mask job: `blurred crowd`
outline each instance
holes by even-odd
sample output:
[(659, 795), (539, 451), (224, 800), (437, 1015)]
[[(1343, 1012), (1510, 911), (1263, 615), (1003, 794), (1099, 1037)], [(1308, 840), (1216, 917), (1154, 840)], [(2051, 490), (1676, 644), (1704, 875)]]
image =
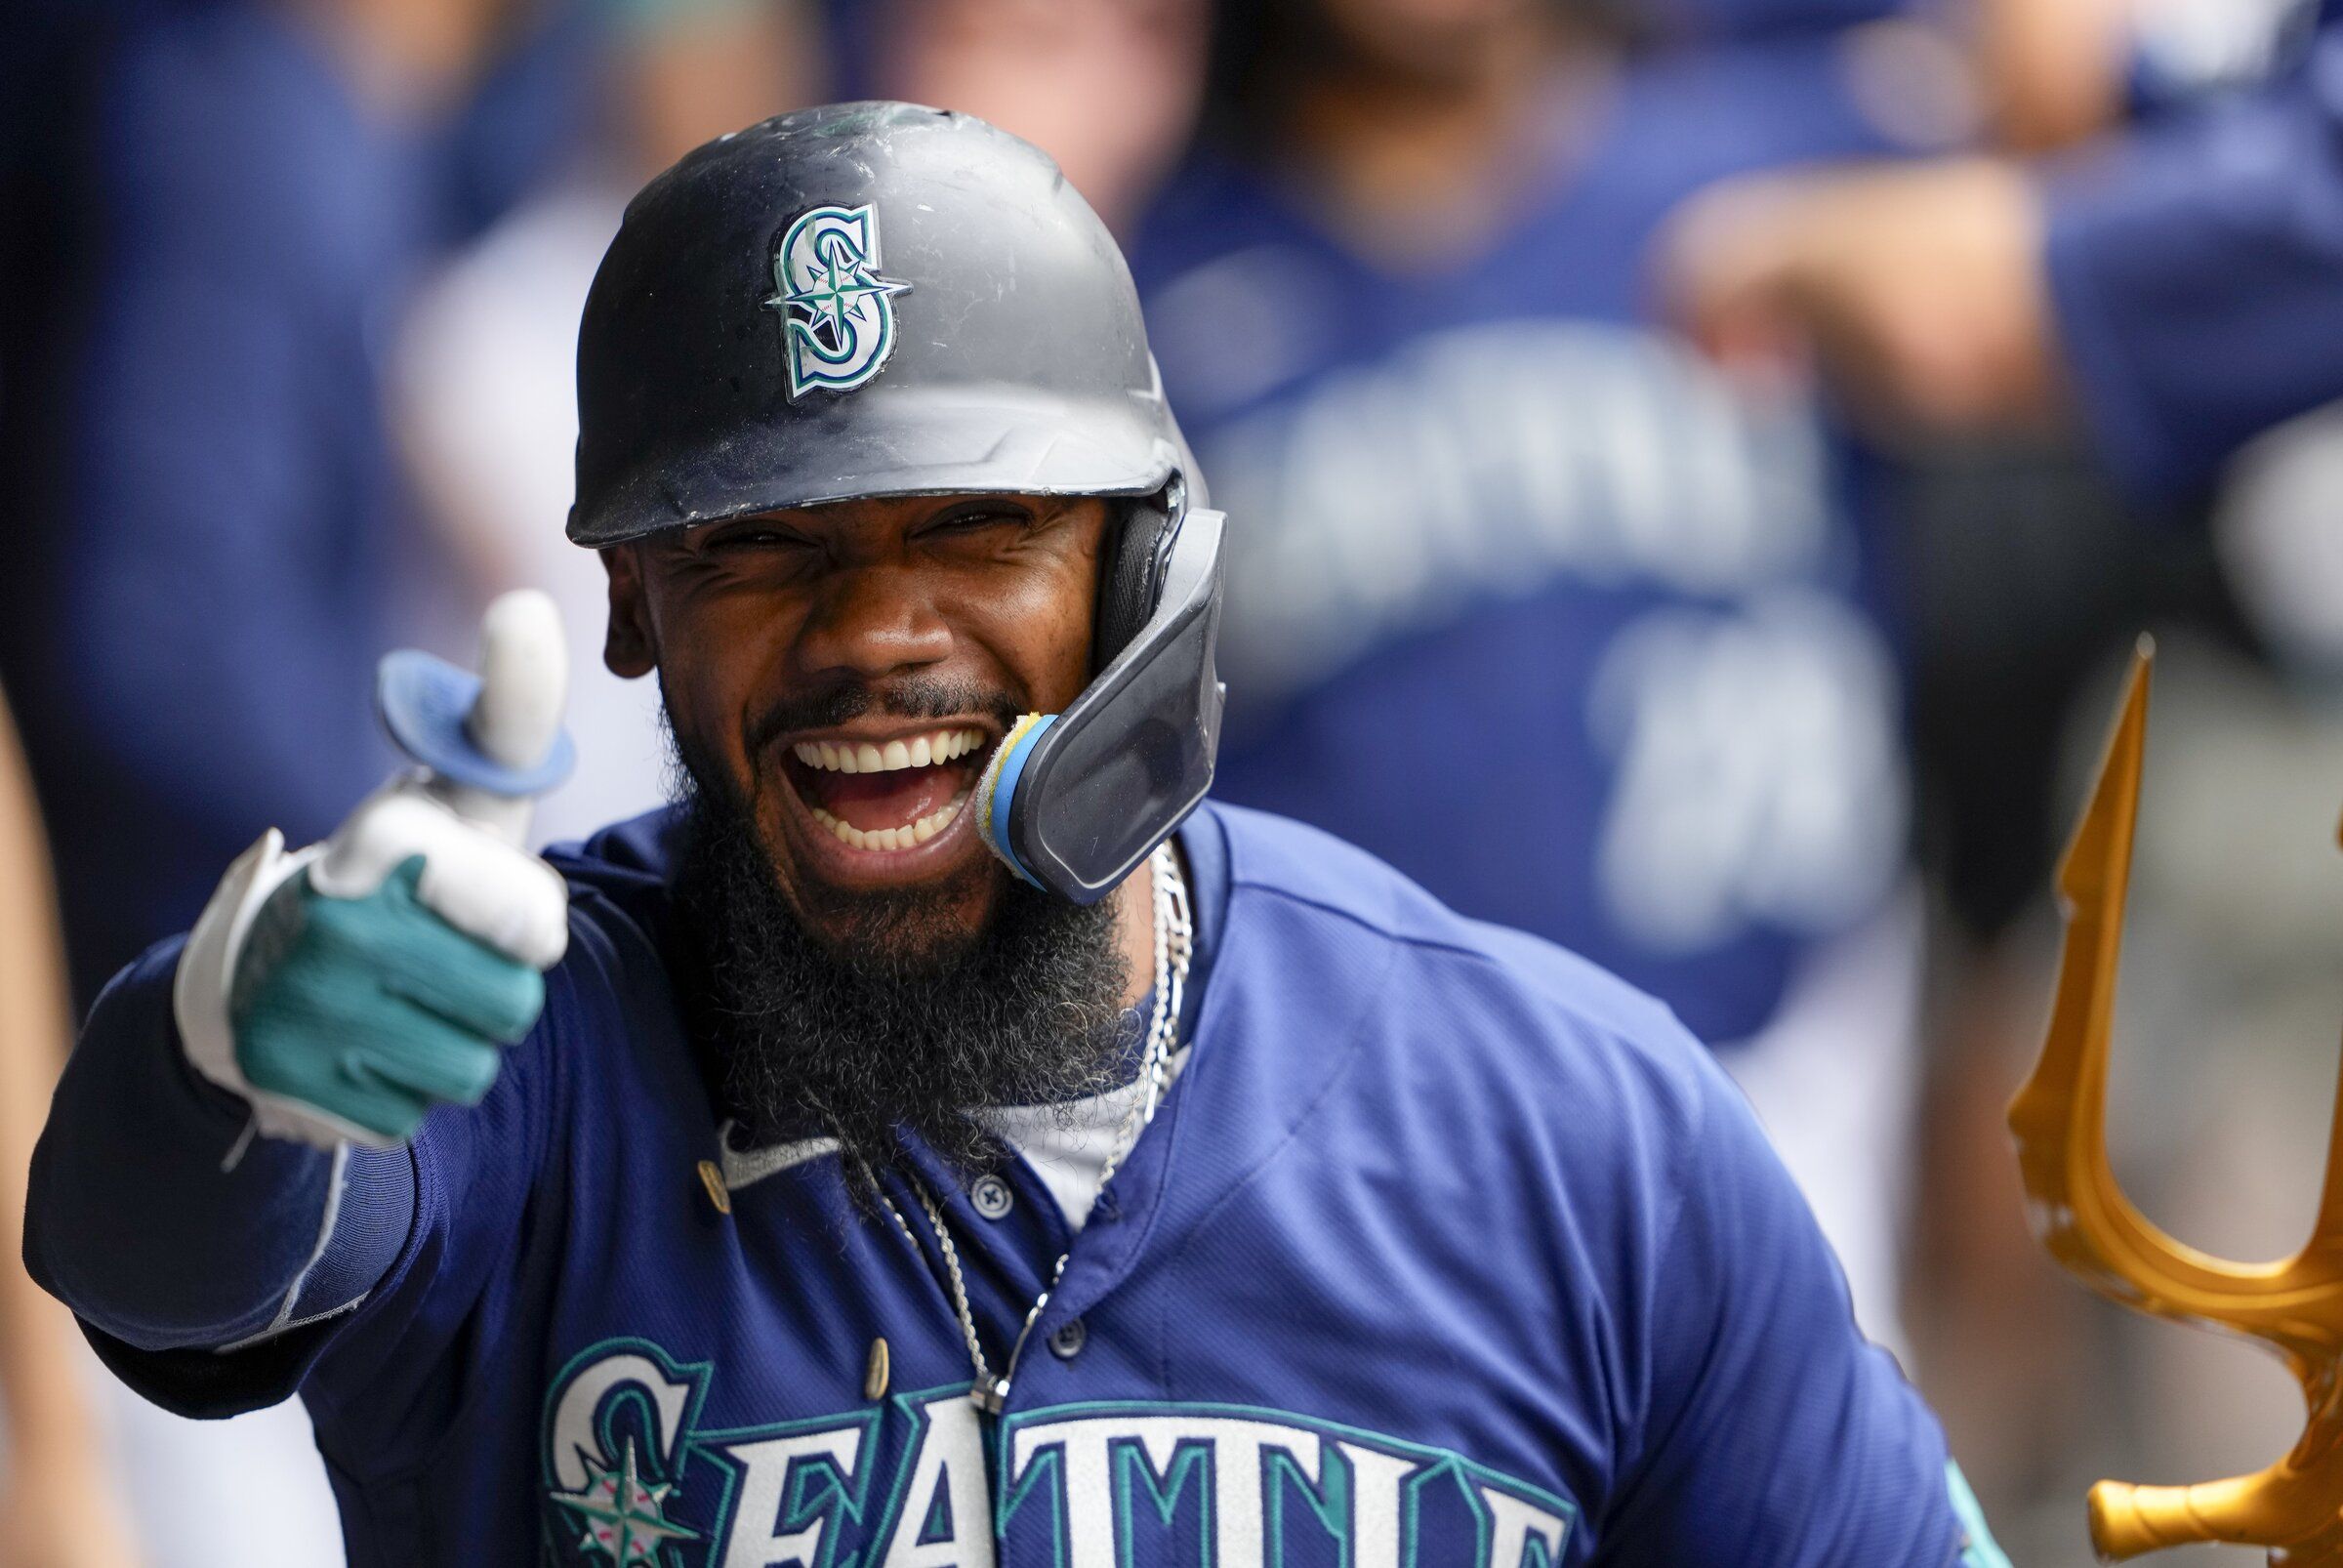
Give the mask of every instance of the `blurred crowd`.
[[(2049, 872), (2138, 632), (2162, 649), (2113, 1111), (2119, 1167), (2141, 1204), (2189, 1241), (2248, 1257), (2288, 1251), (2311, 1222), (2343, 1003), (2343, 186), (2300, 179), (2343, 146), (2343, 38), (2310, 0), (20, 0), (0, 18), (0, 671), (33, 789), (0, 779), (0, 1209), (16, 1223), (24, 1153), (75, 1010), (147, 943), (187, 926), (225, 864), (272, 823), (297, 844), (323, 835), (392, 764), (371, 714), (373, 662), (402, 642), (457, 656), (485, 600), (518, 584), (554, 592), (573, 638), (579, 774), (539, 811), (540, 836), (568, 839), (660, 802), (668, 763), (655, 691), (600, 672), (601, 569), (566, 540), (577, 313), (630, 192), (698, 142), (807, 102), (894, 97), (981, 114), (1042, 145), (1125, 240), (1172, 401), (1231, 527), (1221, 796), (1312, 820), (1384, 856), (1460, 909), (1559, 939), (1667, 1000), (1743, 1082), (1843, 1256), (1860, 1319), (1930, 1394), (2013, 1559), (2049, 1568), (2088, 1561), (2079, 1498), (2092, 1478), (2202, 1479), (2275, 1458), (2299, 1423), (2283, 1374), (2236, 1348), (2118, 1315), (2059, 1275), (2029, 1236), (2000, 1112), (2040, 1040), (2056, 933)], [(338, 1529), (298, 1404), (203, 1429), (112, 1393), (65, 1320), (12, 1273), (0, 1281), (0, 1563), (302, 1566), (339, 1562)]]

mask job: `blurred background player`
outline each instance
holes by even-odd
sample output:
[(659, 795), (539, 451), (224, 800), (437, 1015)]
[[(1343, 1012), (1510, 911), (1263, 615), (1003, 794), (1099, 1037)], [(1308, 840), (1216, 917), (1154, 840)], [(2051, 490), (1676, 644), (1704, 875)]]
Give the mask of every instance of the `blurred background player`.
[(23, 222), (55, 248), (12, 354), (11, 487), (34, 501), (28, 567), (11, 586), (21, 706), (63, 862), (83, 871), (61, 887), (80, 1000), (111, 967), (201, 902), (193, 865), (216, 860), (256, 795), (302, 823), (331, 820), (324, 804), (379, 771), (385, 756), (364, 712), (374, 649), (389, 638), (403, 585), (426, 571), (382, 426), (382, 364), (404, 294), (431, 259), (491, 218), (574, 131), (585, 62), (570, 11), (496, 0), (125, 1), (73, 23), (59, 73), (76, 78), (35, 144), (47, 177)]
[[(1385, 856), (1461, 910), (1562, 940), (1660, 995), (1739, 1072), (1845, 1259), (1866, 1327), (1895, 1338), (1894, 1255), (1919, 969), (1916, 906), (1908, 894), (1893, 545), (1839, 433), (1801, 385), (1735, 386), (1651, 320), (1645, 269), (1652, 239), (1677, 205), (1711, 182), (1752, 169), (1934, 144), (1955, 128), (1926, 111), (1949, 98), (1920, 54), (1864, 56), (1837, 30), (1797, 30), (1725, 48), (1633, 53), (1641, 15), (1556, 0), (1282, 0), (1226, 19), (1205, 144), (1149, 215), (1134, 251), (1170, 392), (1237, 528), (1222, 653), (1232, 695), (1219, 793), (1314, 821)], [(1498, 668), (1525, 672), (1530, 690), (1489, 682)]]
[[(2160, 706), (2174, 720), (2148, 788), (2150, 850), (2132, 923), (2160, 959), (2130, 967), (2125, 1019), (2141, 1090), (2117, 1105), (2141, 1132), (2131, 1157), (2184, 1234), (2276, 1256), (2300, 1242), (2320, 1135), (2299, 1113), (2332, 1082), (2333, 956), (2307, 937), (2336, 928), (2332, 862), (2308, 846), (2328, 839), (2343, 750), (2343, 532), (2334, 522), (2343, 435), (2326, 404), (2343, 392), (2342, 236), (2326, 210), (2337, 173), (2329, 78), (2343, 47), (2333, 5), (2010, 4), (1986, 5), (1975, 35), (1997, 155), (1909, 168), (1800, 174), (1721, 188), (1692, 211), (1669, 245), (1669, 292), (1690, 326), (1721, 359), (1819, 361), (1870, 425), (1909, 452), (2077, 450), (2109, 478), (2100, 497), (1963, 478), (1935, 487), (1937, 562), (1973, 579), (1968, 625), (1950, 631), (1920, 734), (1946, 760), (2006, 752), (1998, 765), (1952, 762), (1945, 837), (1978, 847), (1977, 804), (2038, 807), (2011, 718), (2047, 711), (2021, 689), (2069, 694), (2116, 616), (2155, 619), (2186, 640)], [(2110, 1439), (2158, 1465), (2230, 1464), (2250, 1444), (2283, 1440), (2283, 1397), (2236, 1357), (2170, 1344), (2046, 1296), (2038, 1269), (2000, 1228), (1960, 1217), (2007, 1208), (2006, 1155), (1977, 1114), (2008, 1093), (2010, 1047), (2036, 1022), (2042, 932), (2035, 916), (1947, 946), (1929, 1213), (1946, 1217), (1931, 1240), (1933, 1340), (1955, 1432), (1992, 1421), (1981, 1411), (2032, 1396), (2059, 1415), (1998, 1451), (1987, 1496), (2073, 1494), (2085, 1451)], [(2062, 639), (2024, 636), (2046, 612), (2068, 626)], [(2210, 1548), (2175, 1560), (2230, 1560)]]

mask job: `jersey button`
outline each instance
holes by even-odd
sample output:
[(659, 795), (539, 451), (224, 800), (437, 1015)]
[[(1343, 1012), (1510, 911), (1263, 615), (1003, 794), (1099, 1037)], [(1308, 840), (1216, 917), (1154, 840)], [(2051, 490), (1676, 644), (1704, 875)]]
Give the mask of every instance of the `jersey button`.
[(1079, 1355), (1087, 1342), (1087, 1328), (1079, 1317), (1064, 1322), (1051, 1332), (1047, 1341), (1051, 1352), (1063, 1361), (1070, 1361)]
[(1008, 1185), (998, 1176), (987, 1175), (977, 1179), (970, 1191), (971, 1204), (978, 1215), (987, 1219), (997, 1220), (1007, 1215), (1013, 1206), (1013, 1196)]

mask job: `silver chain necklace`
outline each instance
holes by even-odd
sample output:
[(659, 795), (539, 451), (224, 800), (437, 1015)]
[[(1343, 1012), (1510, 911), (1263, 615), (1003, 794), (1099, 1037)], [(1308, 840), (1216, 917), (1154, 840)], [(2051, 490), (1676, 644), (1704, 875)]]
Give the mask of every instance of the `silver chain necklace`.
[[(1140, 1091), (1126, 1113), (1101, 1171), (1098, 1189), (1102, 1192), (1155, 1115), (1167, 1087), (1193, 949), (1193, 922), (1186, 885), (1173, 852), (1168, 843), (1155, 850), (1150, 862), (1153, 896), (1155, 1001), (1139, 1066)], [(940, 1209), (925, 1181), (912, 1172), (908, 1176), (939, 1246), (955, 1309), (975, 1375), (969, 1397), (979, 1409), (997, 1416), (1005, 1409), (1013, 1373), (1030, 1336), (1062, 1278), (1070, 1259), (1070, 1250), (1057, 1257), (1046, 1287), (1026, 1314), (1001, 1374), (992, 1374), (977, 1330), (957, 1250)], [(920, 1244), (900, 1210), (882, 1194), (890, 1215), (916, 1253)]]

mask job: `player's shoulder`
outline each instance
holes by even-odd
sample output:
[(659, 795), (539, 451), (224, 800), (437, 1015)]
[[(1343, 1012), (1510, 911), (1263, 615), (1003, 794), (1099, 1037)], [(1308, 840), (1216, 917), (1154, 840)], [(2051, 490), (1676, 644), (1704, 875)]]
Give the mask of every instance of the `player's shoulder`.
[(681, 810), (671, 804), (608, 824), (583, 840), (555, 842), (545, 848), (542, 855), (572, 887), (624, 898), (666, 885), (679, 846)]
[(1226, 846), (1229, 905), (1227, 942), (1269, 946), (1273, 965), (1299, 993), (1377, 988), (1376, 1033), (1396, 1053), (1434, 1049), (1452, 1071), (1502, 1084), (1567, 1090), (1600, 1100), (1665, 1100), (1690, 1119), (1724, 1081), (1708, 1052), (1664, 1004), (1585, 959), (1543, 938), (1462, 916), (1379, 858), (1317, 829), (1261, 811), (1214, 805), (1209, 814)]
[(1491, 992), (1566, 1011), (1594, 1024), (1626, 1032), (1684, 1035), (1665, 1006), (1577, 954), (1543, 938), (1460, 915), (1398, 870), (1364, 849), (1299, 821), (1254, 809), (1215, 804), (1207, 808), (1226, 838), (1231, 896), (1275, 903), (1347, 928), (1359, 943), (1386, 946), (1423, 968), (1470, 974)]
[(664, 806), (604, 827), (584, 840), (555, 843), (542, 850), (543, 857), (563, 879), (569, 893), (570, 944), (554, 976), (555, 983), (586, 991), (609, 991), (624, 1005), (646, 986), (663, 990), (672, 908), (672, 869), (679, 846), (680, 813), (675, 806)]

